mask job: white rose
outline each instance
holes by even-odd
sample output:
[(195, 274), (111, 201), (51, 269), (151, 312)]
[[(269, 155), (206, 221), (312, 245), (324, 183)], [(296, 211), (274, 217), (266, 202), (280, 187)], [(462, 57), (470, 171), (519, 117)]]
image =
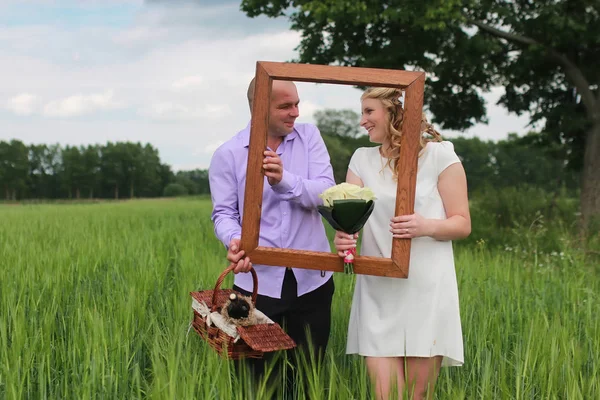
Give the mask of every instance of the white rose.
[(360, 197), (360, 198), (368, 201), (371, 200), (376, 200), (376, 197), (374, 193), (371, 189), (367, 187), (363, 187), (362, 190)]
[(360, 195), (363, 189), (360, 186), (344, 182), (339, 185), (341, 190), (345, 193), (345, 198), (352, 199), (361, 199)]
[(318, 196), (323, 200), (325, 206), (332, 207), (334, 200), (349, 199), (362, 199), (367, 201), (371, 200), (375, 200), (375, 196), (371, 189), (367, 188), (361, 188), (360, 186), (348, 183), (342, 183), (326, 190)]
[(335, 200), (344, 199), (345, 197), (343, 190), (340, 187), (340, 185), (336, 185), (326, 190), (321, 194), (318, 196), (323, 199), (324, 205), (328, 207), (332, 207), (334, 199)]

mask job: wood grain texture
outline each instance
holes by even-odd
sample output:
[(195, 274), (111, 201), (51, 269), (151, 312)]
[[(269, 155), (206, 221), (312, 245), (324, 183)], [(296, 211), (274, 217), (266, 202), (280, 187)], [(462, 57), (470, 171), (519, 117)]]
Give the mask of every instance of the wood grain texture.
[[(336, 254), (325, 252), (318, 252), (290, 249), (285, 249), (265, 247), (258, 247), (248, 255), (254, 264), (267, 265), (271, 265), (318, 270), (324, 270), (338, 272), (344, 272), (343, 259)], [(388, 258), (357, 256), (354, 262), (354, 272), (357, 274), (362, 274), (402, 278), (406, 278), (405, 272), (401, 269), (395, 266), (392, 260)]]
[(247, 167), (242, 226), (241, 249), (247, 253), (258, 246), (264, 182), (264, 173), (262, 166), (263, 154), (267, 146), (267, 133), (269, 116), (270, 96), (272, 85), (272, 80), (260, 63), (257, 63), (255, 79), (255, 87), (249, 144), (249, 150)]
[[(405, 112), (402, 135), (396, 204), (395, 211), (397, 215), (413, 214), (414, 210), (418, 156), (420, 149), (419, 140), (425, 76), (423, 72), (285, 63), (266, 62), (258, 61), (256, 69), (255, 95), (254, 95), (243, 213), (241, 247), (255, 265), (270, 265), (343, 272), (343, 260), (334, 253), (258, 247), (264, 178), (262, 167), (263, 151), (266, 149), (269, 105), (273, 79), (297, 81), (366, 86), (396, 87), (405, 89)], [(411, 240), (393, 239), (392, 258), (357, 256), (354, 265), (354, 273), (390, 277), (407, 278), (409, 273), (410, 250)]]
[[(421, 149), (420, 143), (424, 82), (424, 75), (416, 80), (413, 84), (406, 89), (405, 94), (404, 119), (402, 126), (402, 132), (398, 174), (397, 194), (395, 212), (395, 216), (413, 214), (416, 190), (416, 185), (418, 162), (418, 156)], [(411, 239), (393, 239), (392, 248), (392, 259), (397, 268), (409, 274)]]
[(281, 80), (285, 80), (322, 83), (337, 84), (343, 84), (363, 86), (377, 86), (407, 88), (414, 81), (425, 74), (422, 72), (369, 68), (303, 64), (271, 62), (259, 62), (265, 69), (271, 78)]

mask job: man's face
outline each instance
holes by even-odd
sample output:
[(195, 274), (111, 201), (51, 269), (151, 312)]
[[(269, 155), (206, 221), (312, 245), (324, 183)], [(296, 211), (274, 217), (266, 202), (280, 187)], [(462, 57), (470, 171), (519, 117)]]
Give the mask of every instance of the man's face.
[(275, 137), (282, 137), (287, 135), (293, 131), (296, 118), (299, 116), (299, 99), (296, 87), (293, 82), (285, 81), (274, 81), (273, 83), (271, 95), (269, 117), (269, 135)]

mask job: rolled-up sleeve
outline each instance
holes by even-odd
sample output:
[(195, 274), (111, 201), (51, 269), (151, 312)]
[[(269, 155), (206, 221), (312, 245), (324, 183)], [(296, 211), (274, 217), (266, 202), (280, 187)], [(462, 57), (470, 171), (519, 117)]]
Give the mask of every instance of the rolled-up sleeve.
[(288, 171), (284, 169), (282, 180), (277, 184), (272, 186), (272, 190), (279, 194), (280, 199), (299, 203), (303, 207), (311, 209), (315, 208), (322, 203), (318, 195), (328, 188), (335, 185), (332, 168), (329, 155), (327, 149), (318, 129), (315, 127), (308, 132), (308, 178), (304, 178)]

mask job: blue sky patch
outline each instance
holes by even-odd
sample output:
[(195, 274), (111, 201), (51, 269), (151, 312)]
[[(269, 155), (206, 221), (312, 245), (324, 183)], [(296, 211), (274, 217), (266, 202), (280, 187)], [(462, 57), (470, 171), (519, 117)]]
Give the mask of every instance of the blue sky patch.
[(122, 27), (130, 25), (136, 13), (140, 10), (141, 6), (132, 3), (88, 4), (77, 2), (64, 2), (60, 5), (44, 4), (27, 3), (11, 4), (0, 9), (0, 26), (10, 26), (47, 25), (59, 26), (63, 28), (75, 28), (99, 26)]

